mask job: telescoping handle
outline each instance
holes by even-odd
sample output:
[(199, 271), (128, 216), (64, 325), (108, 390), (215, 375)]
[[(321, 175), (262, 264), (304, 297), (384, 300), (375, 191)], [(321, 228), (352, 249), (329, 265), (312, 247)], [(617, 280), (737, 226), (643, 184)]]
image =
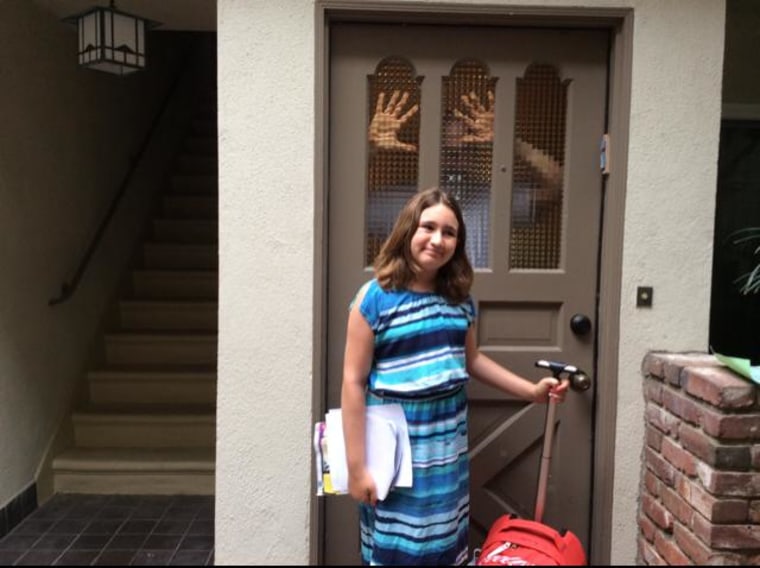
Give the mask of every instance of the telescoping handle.
[[(544, 433), (544, 437), (540, 467), (538, 487), (534, 517), (535, 521), (542, 522), (545, 507), (549, 473), (552, 454), (554, 426), (557, 405), (557, 401), (551, 396), (547, 403), (547, 408)], [(563, 374), (567, 375), (570, 381), (570, 387), (577, 391), (586, 391), (591, 385), (591, 380), (587, 374), (575, 366), (561, 362), (543, 360), (539, 360), (534, 363), (537, 367), (549, 369), (554, 377), (561, 380)]]

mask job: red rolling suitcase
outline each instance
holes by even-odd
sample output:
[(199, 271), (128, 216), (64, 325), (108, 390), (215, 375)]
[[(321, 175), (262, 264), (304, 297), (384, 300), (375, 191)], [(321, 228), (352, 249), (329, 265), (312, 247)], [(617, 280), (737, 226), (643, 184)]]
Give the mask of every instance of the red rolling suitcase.
[[(557, 530), (541, 522), (543, 517), (551, 456), (556, 408), (557, 402), (551, 398), (547, 404), (546, 421), (534, 520), (521, 519), (511, 514), (502, 515), (493, 523), (475, 560), (477, 566), (586, 565), (587, 559), (582, 544), (575, 534), (566, 530)], [(571, 387), (576, 390), (585, 390), (589, 388), (590, 381), (587, 375), (574, 366), (563, 363), (541, 360), (536, 362), (536, 366), (550, 369), (555, 377), (559, 378), (564, 372), (569, 375)]]

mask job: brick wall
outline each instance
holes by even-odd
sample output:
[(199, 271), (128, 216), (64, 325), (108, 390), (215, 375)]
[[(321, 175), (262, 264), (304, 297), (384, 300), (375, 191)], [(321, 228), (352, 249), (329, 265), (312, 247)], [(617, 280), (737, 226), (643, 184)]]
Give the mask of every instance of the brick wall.
[(640, 489), (638, 563), (644, 565), (760, 565), (760, 390), (752, 382), (737, 375), (706, 353), (649, 353), (643, 362), (646, 434)]

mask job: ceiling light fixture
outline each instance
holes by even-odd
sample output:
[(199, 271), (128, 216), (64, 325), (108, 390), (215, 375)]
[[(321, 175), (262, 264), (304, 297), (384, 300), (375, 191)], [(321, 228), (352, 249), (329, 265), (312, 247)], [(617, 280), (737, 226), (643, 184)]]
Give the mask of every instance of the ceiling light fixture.
[(115, 8), (114, 0), (110, 0), (109, 7), (96, 6), (84, 12), (67, 17), (63, 21), (77, 25), (78, 45), (78, 61), (80, 65), (101, 71), (119, 75), (125, 75), (144, 68), (146, 64), (146, 33), (149, 28), (159, 25), (158, 23), (120, 11)]

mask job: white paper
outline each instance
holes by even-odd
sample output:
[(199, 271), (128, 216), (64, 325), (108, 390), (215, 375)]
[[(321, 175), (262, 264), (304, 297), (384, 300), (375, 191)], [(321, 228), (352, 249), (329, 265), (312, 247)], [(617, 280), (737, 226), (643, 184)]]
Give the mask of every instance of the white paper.
[[(397, 404), (368, 406), (366, 413), (366, 439), (365, 450), (367, 467), (375, 482), (379, 501), (383, 500), (393, 486), (412, 487), (412, 475), (411, 450), (406, 420), (401, 406)], [(333, 489), (339, 493), (348, 493), (348, 476), (341, 413), (341, 409), (330, 409), (325, 417), (326, 433), (330, 457), (330, 472)]]

